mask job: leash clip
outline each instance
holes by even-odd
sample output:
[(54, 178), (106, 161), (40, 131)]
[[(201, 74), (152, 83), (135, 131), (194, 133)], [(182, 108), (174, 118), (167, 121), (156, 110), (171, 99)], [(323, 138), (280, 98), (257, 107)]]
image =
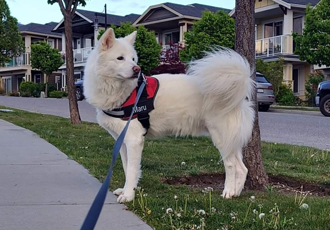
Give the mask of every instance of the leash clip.
[(138, 81), (140, 82), (143, 81), (147, 86), (147, 80), (145, 76), (142, 72), (141, 69), (138, 75)]

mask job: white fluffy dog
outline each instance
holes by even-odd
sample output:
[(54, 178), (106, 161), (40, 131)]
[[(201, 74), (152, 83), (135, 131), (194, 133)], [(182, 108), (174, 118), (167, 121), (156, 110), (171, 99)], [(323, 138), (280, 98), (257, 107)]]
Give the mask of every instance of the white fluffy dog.
[[(220, 152), (224, 163), (226, 174), (225, 185), (222, 195), (225, 199), (235, 196), (239, 196), (244, 186), (247, 174), (247, 169), (242, 160), (242, 149), (251, 136), (254, 118), (253, 104), (247, 100), (251, 95), (254, 84), (250, 77), (250, 67), (247, 61), (234, 50), (225, 49), (209, 52), (203, 59), (192, 62), (187, 74), (164, 74), (153, 76), (159, 80), (159, 89), (154, 103), (155, 109), (150, 112), (150, 127), (147, 136), (156, 137), (168, 135), (183, 136), (190, 135), (197, 136), (206, 134), (210, 135), (214, 144)], [(134, 73), (135, 68), (140, 69), (137, 65), (138, 59), (134, 46), (136, 31), (126, 37), (116, 39), (112, 29), (108, 29), (103, 35), (89, 57), (85, 68), (84, 87), (84, 94), (88, 102), (97, 109), (97, 121), (104, 128), (117, 140), (127, 121), (106, 115), (103, 111), (120, 107), (137, 86), (137, 80)], [(119, 195), (117, 202), (127, 202), (133, 199), (141, 172), (140, 166), (146, 131), (138, 120), (134, 118), (130, 125), (120, 152), (126, 179), (124, 187), (115, 190), (114, 194)]]

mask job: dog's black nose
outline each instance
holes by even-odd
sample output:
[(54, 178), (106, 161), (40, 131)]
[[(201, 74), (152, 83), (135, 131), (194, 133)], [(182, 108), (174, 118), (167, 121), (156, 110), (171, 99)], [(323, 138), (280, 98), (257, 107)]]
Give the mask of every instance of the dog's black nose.
[(133, 72), (135, 73), (139, 73), (141, 69), (140, 67), (136, 65), (136, 66), (133, 67)]

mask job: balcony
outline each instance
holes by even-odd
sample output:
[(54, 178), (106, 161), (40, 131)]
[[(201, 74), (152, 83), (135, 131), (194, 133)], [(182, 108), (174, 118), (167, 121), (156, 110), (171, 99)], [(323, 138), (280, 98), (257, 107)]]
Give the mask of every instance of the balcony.
[(292, 35), (280, 35), (282, 36), (278, 36), (272, 37), (256, 40), (255, 44), (256, 46), (256, 57), (259, 58), (276, 56), (286, 54), (293, 54), (293, 39)]
[(4, 67), (14, 67), (30, 65), (30, 53), (23, 53), (22, 55), (15, 57), (12, 58), (10, 62), (5, 64)]
[(85, 47), (87, 48), (75, 49), (74, 48), (73, 53), (74, 63), (81, 63), (86, 62), (89, 55), (93, 49), (95, 47)]

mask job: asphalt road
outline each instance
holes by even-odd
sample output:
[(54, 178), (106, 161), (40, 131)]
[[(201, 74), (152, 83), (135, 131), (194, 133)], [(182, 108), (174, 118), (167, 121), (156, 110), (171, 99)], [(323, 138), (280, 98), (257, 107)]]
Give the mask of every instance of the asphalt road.
[[(312, 111), (299, 111), (277, 110), (271, 110), (273, 111), (259, 113), (259, 121), (261, 133), (261, 137), (263, 141), (309, 146), (321, 149), (330, 150), (330, 118), (322, 116), (320, 112)], [(24, 98), (0, 96), (0, 105), (41, 113), (55, 115), (65, 117), (69, 117), (68, 99), (58, 99)], [(86, 121), (95, 122), (95, 111), (85, 100), (78, 103), (82, 120)]]

